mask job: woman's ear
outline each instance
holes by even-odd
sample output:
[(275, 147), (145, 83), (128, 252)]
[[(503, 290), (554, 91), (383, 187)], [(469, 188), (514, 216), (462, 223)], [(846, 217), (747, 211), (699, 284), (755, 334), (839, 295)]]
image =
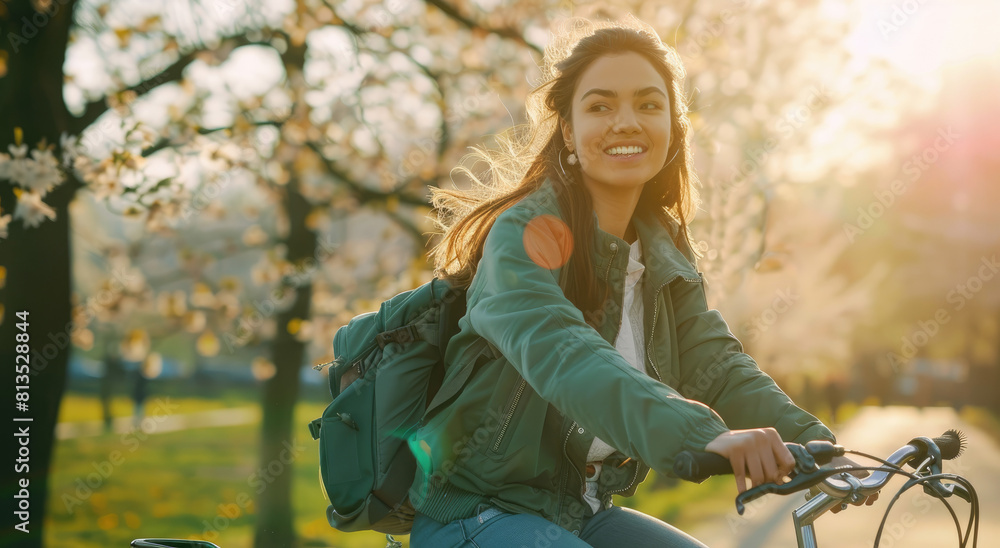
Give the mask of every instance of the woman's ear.
[(571, 152), (574, 150), (572, 136), (572, 130), (568, 122), (567, 122), (562, 118), (560, 116), (560, 126), (564, 142), (566, 143), (568, 151)]

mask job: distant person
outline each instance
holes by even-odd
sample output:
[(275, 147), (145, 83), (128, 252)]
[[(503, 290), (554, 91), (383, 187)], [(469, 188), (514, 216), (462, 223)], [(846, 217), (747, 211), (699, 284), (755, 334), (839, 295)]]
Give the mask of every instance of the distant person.
[(106, 349), (103, 372), (99, 382), (99, 395), (101, 403), (102, 415), (103, 423), (105, 432), (111, 432), (113, 428), (112, 398), (115, 379), (120, 376), (123, 370), (122, 360), (117, 348), (117, 343), (109, 343)]
[(682, 92), (683, 69), (677, 52), (663, 43), (652, 29), (639, 21), (605, 25), (578, 19), (577, 36), (556, 36), (545, 54), (542, 84), (529, 95), (529, 135), (535, 140), (520, 153), (501, 146), (493, 159), (494, 193), (486, 197), (436, 189), (435, 204), (459, 212), (434, 253), (438, 276), (467, 289), (468, 312), (447, 351), (449, 374), (469, 362), (479, 366), (456, 397), (428, 411), (410, 443), (420, 465), (409, 495), (416, 511), (410, 539), (415, 548), (444, 546), (488, 548), (543, 544), (552, 548), (649, 546), (700, 547), (704, 545), (672, 525), (638, 511), (612, 505), (612, 494), (632, 495), (651, 469), (666, 475), (680, 450), (710, 450), (730, 459), (739, 491), (745, 491), (744, 481), (781, 483), (795, 463), (783, 441), (836, 440), (830, 429), (793, 403), (745, 352), (717, 310), (710, 310), (686, 225), (695, 211), (695, 178), (688, 141), (691, 129)]
[(139, 428), (144, 415), (144, 403), (149, 391), (149, 379), (153, 376), (152, 371), (154, 367), (153, 359), (153, 354), (149, 354), (143, 361), (136, 371), (132, 394), (134, 406), (133, 411), (133, 427), (137, 429)]

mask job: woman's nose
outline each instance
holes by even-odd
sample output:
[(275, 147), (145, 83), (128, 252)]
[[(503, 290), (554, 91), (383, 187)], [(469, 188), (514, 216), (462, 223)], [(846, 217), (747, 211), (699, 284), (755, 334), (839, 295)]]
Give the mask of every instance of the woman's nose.
[(616, 115), (612, 129), (617, 132), (636, 131), (639, 129), (636, 116), (632, 109), (621, 109)]

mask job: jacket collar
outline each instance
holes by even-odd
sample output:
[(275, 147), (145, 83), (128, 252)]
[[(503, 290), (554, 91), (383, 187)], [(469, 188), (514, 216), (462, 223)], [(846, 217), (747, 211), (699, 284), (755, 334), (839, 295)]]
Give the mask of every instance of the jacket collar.
[[(678, 229), (676, 222), (671, 219), (670, 231), (664, 226), (653, 211), (637, 209), (632, 219), (642, 246), (642, 261), (646, 268), (645, 276), (648, 283), (657, 288), (679, 276), (691, 280), (699, 280), (699, 276), (693, 255), (685, 243), (683, 253), (675, 246), (671, 234)], [(620, 276), (624, 277), (627, 269), (630, 244), (624, 240), (600, 228), (596, 211), (592, 215), (595, 227), (592, 254), (597, 276), (603, 280), (609, 272), (609, 262), (611, 269), (617, 269)], [(546, 178), (537, 191), (525, 199), (532, 200), (532, 205), (563, 219), (556, 197), (557, 192), (551, 180)]]

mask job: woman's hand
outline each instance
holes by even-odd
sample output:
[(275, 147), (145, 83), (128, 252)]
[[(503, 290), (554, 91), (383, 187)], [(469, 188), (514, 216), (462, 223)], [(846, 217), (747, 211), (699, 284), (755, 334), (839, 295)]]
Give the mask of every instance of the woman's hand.
[[(838, 456), (830, 460), (829, 467), (836, 468), (844, 466), (855, 467), (863, 466), (862, 465), (845, 456)], [(851, 504), (858, 506), (863, 504), (870, 506), (878, 499), (880, 493), (876, 492), (865, 499)], [(859, 470), (848, 472), (852, 475), (860, 479), (869, 476), (870, 472), (866, 470)], [(843, 508), (839, 505), (830, 510), (833, 513), (839, 513)]]
[(753, 487), (766, 483), (783, 484), (785, 478), (794, 470), (795, 460), (773, 427), (743, 430), (732, 430), (721, 434), (706, 446), (705, 450), (719, 454), (730, 460), (739, 493), (746, 491), (746, 477), (750, 478)]

